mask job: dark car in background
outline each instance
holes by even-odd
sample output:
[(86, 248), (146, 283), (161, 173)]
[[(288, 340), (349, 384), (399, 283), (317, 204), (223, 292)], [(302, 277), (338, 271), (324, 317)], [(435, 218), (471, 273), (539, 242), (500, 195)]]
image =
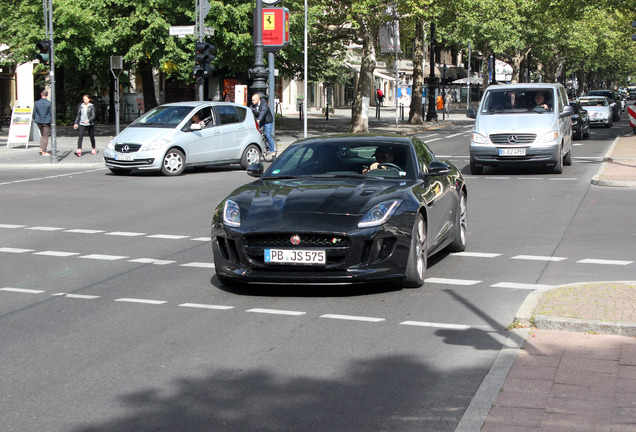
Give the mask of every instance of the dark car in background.
[(574, 113), (571, 117), (572, 130), (574, 139), (581, 139), (589, 137), (590, 130), (589, 127), (589, 115), (587, 111), (581, 105), (579, 101), (570, 101), (569, 104), (573, 107)]
[(466, 248), (467, 225), (467, 188), (461, 172), (449, 161), (437, 159), (425, 143), (414, 137), (363, 135), (355, 134), (311, 138), (292, 143), (265, 171), (262, 162), (248, 167), (248, 174), (258, 179), (233, 191), (215, 209), (211, 226), (211, 243), (217, 277), (222, 284), (248, 283), (291, 284), (348, 284), (365, 282), (396, 281), (402, 288), (423, 286), (428, 257), (444, 249), (461, 252)]
[(622, 114), (622, 106), (620, 98), (617, 92), (613, 90), (592, 90), (587, 92), (586, 96), (601, 96), (605, 97), (610, 105), (612, 113), (612, 121), (620, 121)]

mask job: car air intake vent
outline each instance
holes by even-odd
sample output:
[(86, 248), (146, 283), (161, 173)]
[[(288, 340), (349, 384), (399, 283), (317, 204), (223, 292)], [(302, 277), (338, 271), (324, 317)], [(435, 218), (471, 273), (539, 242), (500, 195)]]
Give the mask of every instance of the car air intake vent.
[[(349, 238), (341, 235), (309, 233), (291, 233), (287, 234), (271, 234), (245, 235), (245, 245), (248, 247), (336, 247), (349, 247)], [(291, 238), (297, 235), (299, 244), (293, 244)]]
[(137, 152), (141, 147), (141, 145), (139, 144), (133, 144), (125, 143), (123, 144), (116, 144), (115, 146), (115, 150), (116, 152), (127, 153)]
[(493, 134), (489, 136), (493, 144), (500, 145), (532, 144), (536, 140), (536, 134)]

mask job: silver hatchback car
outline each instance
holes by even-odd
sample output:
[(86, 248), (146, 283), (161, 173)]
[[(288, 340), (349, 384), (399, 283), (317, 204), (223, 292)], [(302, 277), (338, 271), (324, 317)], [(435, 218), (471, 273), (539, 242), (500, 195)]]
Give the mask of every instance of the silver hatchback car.
[(470, 174), (482, 174), (484, 166), (529, 165), (542, 165), (552, 167), (555, 173), (562, 173), (564, 165), (572, 165), (572, 131), (570, 118), (573, 114), (573, 109), (569, 104), (565, 88), (560, 84), (543, 83), (539, 84), (525, 83), (526, 84), (494, 85), (487, 88), (477, 111), (474, 107), (469, 108), (467, 116), (475, 119), (470, 142)]
[(115, 174), (126, 174), (133, 170), (161, 171), (165, 175), (173, 176), (182, 174), (186, 167), (197, 166), (240, 164), (243, 169), (260, 160), (263, 152), (261, 137), (251, 110), (247, 107), (238, 104), (222, 102), (203, 102), (195, 101), (172, 103), (158, 106), (129, 125), (109, 143), (103, 153), (105, 165)]

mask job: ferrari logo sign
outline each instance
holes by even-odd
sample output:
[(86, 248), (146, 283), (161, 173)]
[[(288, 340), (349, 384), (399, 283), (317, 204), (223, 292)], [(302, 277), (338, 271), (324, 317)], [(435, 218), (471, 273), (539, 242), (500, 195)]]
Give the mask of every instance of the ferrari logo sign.
[(262, 11), (263, 15), (262, 20), (263, 25), (262, 40), (265, 51), (277, 51), (285, 47), (289, 44), (289, 9), (280, 7), (282, 8), (263, 8)]

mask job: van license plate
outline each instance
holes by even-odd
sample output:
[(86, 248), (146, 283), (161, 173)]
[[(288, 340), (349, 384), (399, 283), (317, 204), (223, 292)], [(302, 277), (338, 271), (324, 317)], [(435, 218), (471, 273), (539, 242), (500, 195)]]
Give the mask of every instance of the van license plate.
[(499, 149), (499, 156), (525, 156), (526, 154), (526, 149), (524, 148), (509, 148), (511, 149), (505, 148), (507, 149)]
[(325, 250), (314, 250), (292, 249), (264, 249), (264, 261), (267, 263), (309, 264), (325, 265), (326, 261), (326, 255)]

